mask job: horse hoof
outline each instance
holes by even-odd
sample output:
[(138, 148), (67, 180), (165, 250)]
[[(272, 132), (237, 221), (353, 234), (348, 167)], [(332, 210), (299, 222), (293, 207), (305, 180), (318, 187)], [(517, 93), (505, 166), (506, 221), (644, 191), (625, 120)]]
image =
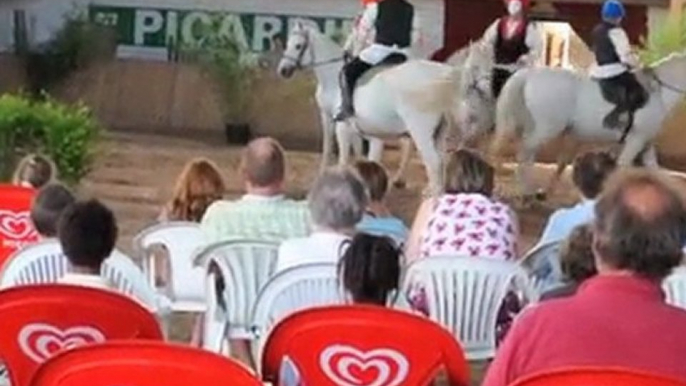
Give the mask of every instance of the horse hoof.
[(401, 189), (405, 189), (407, 186), (407, 184), (405, 180), (397, 180), (392, 183), (392, 184), (394, 188)]

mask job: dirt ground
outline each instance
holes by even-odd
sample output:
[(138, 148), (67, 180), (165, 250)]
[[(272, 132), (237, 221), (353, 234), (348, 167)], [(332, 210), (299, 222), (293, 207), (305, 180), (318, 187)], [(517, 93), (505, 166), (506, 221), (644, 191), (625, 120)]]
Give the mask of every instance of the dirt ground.
[[(126, 252), (132, 251), (131, 240), (136, 233), (155, 222), (162, 206), (171, 196), (175, 180), (186, 162), (195, 157), (207, 157), (219, 165), (227, 184), (227, 197), (234, 198), (243, 194), (238, 170), (240, 147), (230, 147), (222, 143), (157, 135), (110, 132), (101, 140), (93, 170), (80, 186), (79, 193), (83, 196), (100, 198), (112, 207), (118, 219), (120, 230), (119, 247)], [(535, 241), (548, 214), (557, 207), (575, 202), (575, 194), (568, 178), (563, 178), (559, 187), (549, 201), (519, 212), (522, 237), (521, 243), (523, 252)], [(405, 189), (392, 189), (388, 196), (391, 209), (409, 225), (420, 202), (422, 190), (427, 183), (421, 160), (415, 155), (412, 159), (407, 176), (408, 183)], [(303, 199), (309, 185), (314, 178), (319, 164), (319, 154), (314, 152), (288, 150), (288, 167), (286, 189), (289, 196)], [(506, 174), (498, 176), (499, 190), (509, 192), (513, 190), (513, 174), (506, 170)], [(396, 167), (399, 156), (397, 150), (389, 149), (384, 156), (384, 163), (391, 171)], [(552, 167), (541, 165), (535, 171), (536, 181), (542, 186), (552, 171)]]

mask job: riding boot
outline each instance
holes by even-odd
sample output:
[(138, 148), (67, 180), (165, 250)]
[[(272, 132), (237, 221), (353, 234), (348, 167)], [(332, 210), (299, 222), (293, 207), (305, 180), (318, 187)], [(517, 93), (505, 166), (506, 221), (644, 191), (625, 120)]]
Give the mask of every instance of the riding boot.
[(606, 115), (603, 121), (603, 126), (608, 129), (615, 129), (619, 128), (619, 121), (621, 114), (626, 110), (621, 106), (616, 106), (610, 113)]
[(353, 99), (354, 77), (354, 68), (356, 61), (355, 59), (348, 63), (343, 67), (340, 80), (341, 94), (341, 104), (338, 111), (334, 117), (334, 121), (338, 122), (346, 120), (354, 115)]
[(338, 122), (343, 121), (353, 116), (354, 112), (352, 96), (352, 87), (348, 83), (347, 79), (343, 79), (341, 83), (341, 103), (340, 107), (338, 111), (334, 117), (334, 121)]

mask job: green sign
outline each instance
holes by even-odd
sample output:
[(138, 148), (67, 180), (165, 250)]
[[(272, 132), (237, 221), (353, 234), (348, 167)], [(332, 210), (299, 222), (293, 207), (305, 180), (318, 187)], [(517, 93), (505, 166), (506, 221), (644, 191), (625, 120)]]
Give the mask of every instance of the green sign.
[(319, 27), (321, 31), (330, 36), (341, 36), (349, 31), (351, 19), (337, 17), (309, 17), (285, 15), (236, 13), (209, 11), (194, 11), (174, 9), (162, 9), (91, 5), (89, 9), (90, 19), (98, 23), (112, 27), (117, 31), (119, 44), (123, 45), (154, 48), (164, 48), (174, 43), (191, 44), (198, 42), (208, 33), (231, 36), (246, 47), (258, 52), (271, 49), (273, 39), (278, 37), (285, 42), (287, 33), (295, 20), (304, 20)]

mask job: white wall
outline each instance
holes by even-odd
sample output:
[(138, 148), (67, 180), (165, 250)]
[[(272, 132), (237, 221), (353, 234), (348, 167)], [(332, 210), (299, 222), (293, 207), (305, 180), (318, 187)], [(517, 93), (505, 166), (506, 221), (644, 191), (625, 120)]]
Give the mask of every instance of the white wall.
[[(155, 10), (166, 10), (239, 13), (244, 14), (303, 16), (331, 18), (352, 18), (359, 10), (359, 0), (0, 0), (0, 50), (7, 50), (12, 46), (13, 36), (13, 21), (12, 10), (17, 9), (25, 9), (28, 17), (29, 38), (32, 43), (37, 44), (47, 41), (61, 25), (66, 14), (75, 9), (87, 10), (89, 5), (102, 6), (129, 7), (144, 11), (148, 9)], [(422, 21), (423, 43), (421, 54), (429, 54), (442, 47), (443, 37), (443, 0), (411, 0), (415, 5)], [(161, 51), (139, 46), (125, 47), (124, 53), (130, 56), (156, 56), (165, 57)]]

